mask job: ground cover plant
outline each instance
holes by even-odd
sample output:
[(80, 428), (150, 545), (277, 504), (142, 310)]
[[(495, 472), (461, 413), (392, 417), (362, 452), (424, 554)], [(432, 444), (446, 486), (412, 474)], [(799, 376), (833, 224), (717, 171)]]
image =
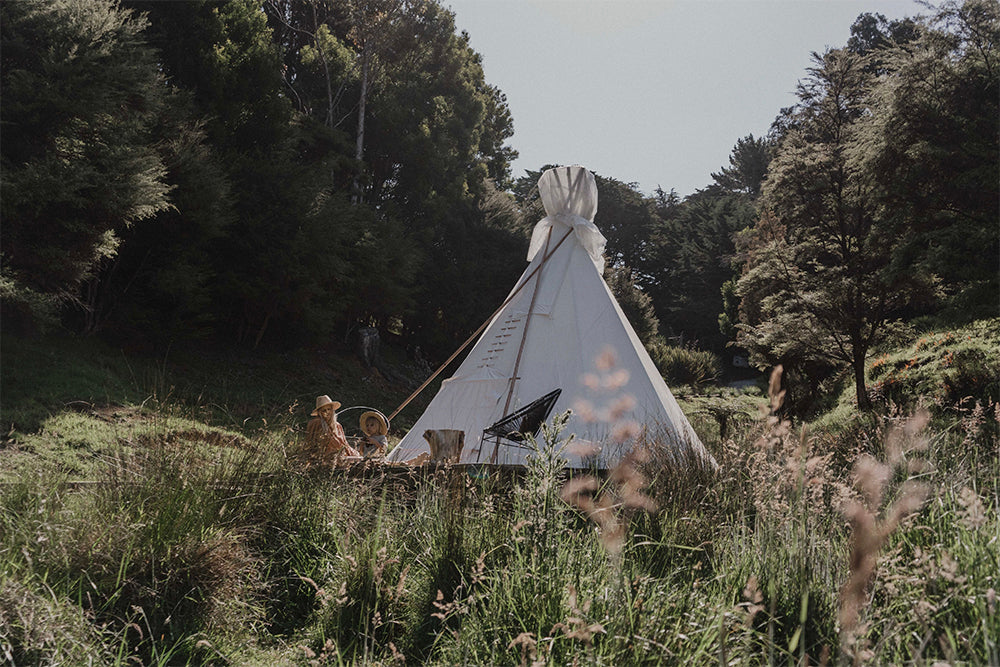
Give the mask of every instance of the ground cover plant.
[[(991, 394), (889, 408), (849, 423), (794, 424), (783, 416), (779, 376), (774, 375), (763, 415), (729, 420), (725, 436), (708, 407), (725, 404), (727, 393), (698, 397), (706, 418), (693, 420), (719, 466), (699, 467), (667, 455), (665, 442), (654, 442), (606, 476), (565, 475), (559, 455), (566, 442), (557, 422), (540, 438), (534, 462), (518, 475), (477, 477), (456, 469), (399, 476), (375, 468), (334, 475), (297, 470), (291, 462), (305, 408), (275, 410), (247, 427), (233, 426), (225, 399), (210, 396), (223, 410), (170, 400), (143, 400), (110, 391), (111, 406), (84, 394), (85, 407), (53, 399), (36, 429), (7, 435), (0, 461), (18, 466), (0, 487), (0, 654), (10, 664), (293, 664), (677, 664), (759, 663), (834, 664), (995, 664), (1000, 660), (997, 579), (1000, 566), (998, 407)], [(967, 346), (994, 334), (996, 322), (950, 333)], [(887, 358), (931, 348), (916, 335)], [(255, 391), (247, 378), (238, 401)], [(948, 332), (932, 332), (924, 340), (945, 340)], [(936, 358), (948, 358), (944, 344), (934, 346)], [(741, 416), (750, 409), (733, 397)]]

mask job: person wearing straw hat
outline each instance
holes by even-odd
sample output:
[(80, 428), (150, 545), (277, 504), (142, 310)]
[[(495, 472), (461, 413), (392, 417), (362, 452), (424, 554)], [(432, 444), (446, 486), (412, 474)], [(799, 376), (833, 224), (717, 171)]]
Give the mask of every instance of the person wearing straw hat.
[(388, 425), (383, 415), (377, 411), (371, 410), (363, 413), (359, 420), (359, 425), (363, 435), (359, 443), (362, 455), (366, 458), (382, 457), (386, 454)]
[(341, 407), (341, 403), (330, 399), (326, 394), (317, 397), (315, 410), (311, 413), (312, 419), (308, 422), (306, 432), (306, 451), (311, 463), (323, 466), (337, 465), (344, 456), (359, 456), (358, 452), (348, 444), (342, 425), (337, 420), (336, 410)]

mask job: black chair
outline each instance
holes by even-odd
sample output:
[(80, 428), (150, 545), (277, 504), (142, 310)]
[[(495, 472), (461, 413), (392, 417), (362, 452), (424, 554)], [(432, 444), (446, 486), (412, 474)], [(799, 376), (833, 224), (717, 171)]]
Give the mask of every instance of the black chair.
[(493, 445), (492, 451), (498, 451), (501, 441), (505, 441), (505, 445), (528, 449), (527, 439), (536, 435), (547, 418), (561, 393), (561, 388), (555, 390), (532, 402), (513, 413), (504, 417), (484, 430), (477, 463), (481, 457), (483, 450), (487, 449), (489, 444)]

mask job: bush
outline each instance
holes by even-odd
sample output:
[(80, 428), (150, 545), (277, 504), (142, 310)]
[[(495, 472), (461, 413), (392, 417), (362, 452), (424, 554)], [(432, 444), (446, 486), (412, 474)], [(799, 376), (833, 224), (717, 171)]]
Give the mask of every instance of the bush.
[(657, 368), (669, 384), (674, 385), (685, 384), (698, 387), (704, 384), (714, 382), (720, 377), (722, 364), (719, 356), (709, 351), (685, 347), (670, 346), (659, 340), (650, 345), (650, 354)]

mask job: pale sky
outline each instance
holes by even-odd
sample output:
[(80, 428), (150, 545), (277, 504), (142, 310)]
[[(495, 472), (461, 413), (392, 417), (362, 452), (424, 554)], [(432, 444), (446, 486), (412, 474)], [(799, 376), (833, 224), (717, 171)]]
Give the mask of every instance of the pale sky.
[(457, 28), (469, 32), (472, 48), (482, 55), (486, 80), (506, 93), (516, 132), (509, 142), (521, 155), (512, 165), (515, 179), (546, 164), (581, 164), (600, 175), (638, 184), (640, 190), (649, 195), (659, 186), (685, 196), (712, 183), (711, 174), (726, 165), (735, 141), (749, 134), (763, 137), (781, 108), (795, 103), (794, 88), (811, 64), (810, 53), (846, 45), (852, 23), (863, 12), (880, 13), (890, 20), (928, 12), (911, 0), (443, 0), (455, 12)]

